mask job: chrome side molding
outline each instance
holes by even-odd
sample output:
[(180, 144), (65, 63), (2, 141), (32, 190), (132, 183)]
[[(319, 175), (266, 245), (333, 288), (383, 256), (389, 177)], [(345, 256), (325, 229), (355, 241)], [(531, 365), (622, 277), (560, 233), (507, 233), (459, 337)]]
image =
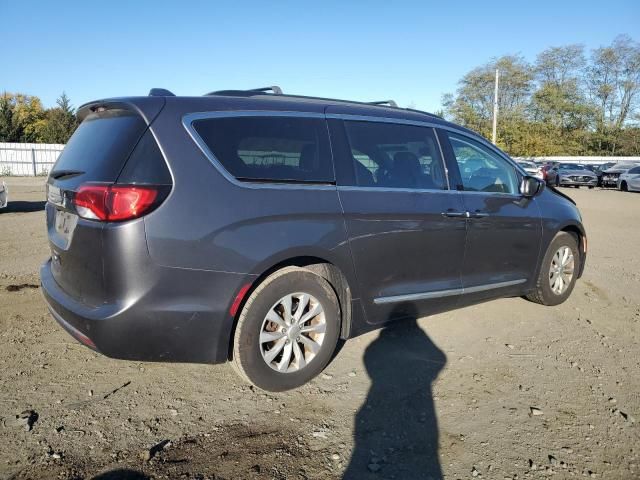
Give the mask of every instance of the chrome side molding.
[(462, 288), (435, 291), (382, 297), (378, 297), (374, 299), (374, 304), (378, 305), (383, 304), (405, 302), (412, 301), (425, 300), (474, 293), (517, 285), (524, 283), (528, 280), (525, 279), (519, 279), (515, 280), (507, 281)]

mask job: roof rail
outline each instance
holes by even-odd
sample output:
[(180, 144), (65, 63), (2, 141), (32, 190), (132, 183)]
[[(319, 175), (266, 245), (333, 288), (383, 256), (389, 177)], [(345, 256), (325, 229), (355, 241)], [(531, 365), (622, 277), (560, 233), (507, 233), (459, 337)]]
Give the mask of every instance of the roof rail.
[(399, 108), (398, 107), (397, 103), (393, 100), (384, 100), (382, 101), (378, 101), (366, 102), (366, 103), (371, 105), (386, 106), (390, 106), (395, 108)]
[(264, 93), (270, 93), (274, 95), (282, 95), (283, 93), (282, 89), (278, 86), (270, 86), (266, 87), (244, 90), (223, 90), (211, 92), (206, 94), (205, 96), (219, 95), (228, 96), (250, 96), (255, 94)]
[(434, 113), (423, 111), (418, 109), (410, 108), (406, 107), (405, 110), (417, 113), (425, 114), (431, 116), (442, 119), (444, 119), (444, 117), (440, 115)]
[(170, 91), (166, 89), (160, 88), (152, 88), (149, 92), (148, 96), (175, 96), (175, 94)]
[(276, 86), (265, 87), (246, 90), (223, 90), (211, 92), (204, 96), (227, 96), (250, 97), (255, 95), (266, 94), (276, 95), (288, 98), (342, 102), (355, 104), (397, 108), (403, 110), (409, 111), (442, 119), (443, 117), (432, 113), (410, 108), (399, 107), (395, 101), (390, 99), (381, 101), (363, 102), (310, 96), (290, 94), (284, 94), (281, 88)]

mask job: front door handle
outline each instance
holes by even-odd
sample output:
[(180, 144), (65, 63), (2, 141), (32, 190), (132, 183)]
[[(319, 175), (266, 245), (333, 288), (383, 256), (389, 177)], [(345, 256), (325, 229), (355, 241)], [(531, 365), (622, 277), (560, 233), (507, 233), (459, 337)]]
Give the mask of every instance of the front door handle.
[(446, 211), (441, 213), (442, 216), (446, 217), (455, 218), (464, 217), (468, 217), (468, 212), (467, 212)]

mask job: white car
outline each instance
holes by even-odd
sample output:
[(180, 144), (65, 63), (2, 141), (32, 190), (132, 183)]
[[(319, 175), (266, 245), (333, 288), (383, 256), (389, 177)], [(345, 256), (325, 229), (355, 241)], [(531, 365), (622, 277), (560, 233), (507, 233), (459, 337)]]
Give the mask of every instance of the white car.
[(533, 162), (529, 161), (518, 161), (517, 163), (523, 168), (528, 175), (536, 177), (542, 179), (543, 175), (541, 170), (538, 165)]
[(0, 182), (0, 208), (3, 208), (7, 206), (8, 200), (8, 191), (6, 186), (4, 182)]
[(626, 172), (621, 174), (618, 178), (617, 186), (619, 190), (626, 191), (640, 191), (640, 166), (636, 166), (630, 169)]

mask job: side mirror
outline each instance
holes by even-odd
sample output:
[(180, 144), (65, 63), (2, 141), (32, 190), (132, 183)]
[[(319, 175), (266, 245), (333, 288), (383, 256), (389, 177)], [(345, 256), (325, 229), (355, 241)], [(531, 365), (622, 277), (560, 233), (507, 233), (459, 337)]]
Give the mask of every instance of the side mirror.
[(535, 177), (531, 176), (525, 176), (522, 180), (520, 186), (520, 192), (523, 196), (527, 198), (531, 198), (535, 196), (541, 192), (544, 188), (545, 182)]

